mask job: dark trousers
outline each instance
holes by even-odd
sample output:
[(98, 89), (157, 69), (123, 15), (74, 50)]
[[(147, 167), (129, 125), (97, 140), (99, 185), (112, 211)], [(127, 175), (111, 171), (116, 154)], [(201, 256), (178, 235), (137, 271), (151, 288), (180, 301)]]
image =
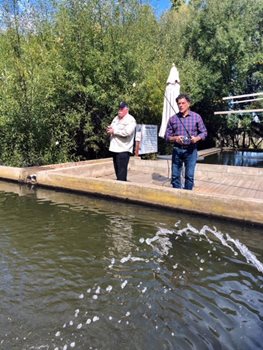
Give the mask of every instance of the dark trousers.
[(115, 172), (117, 179), (118, 180), (123, 181), (127, 181), (128, 164), (129, 162), (130, 157), (130, 153), (128, 152), (122, 152), (120, 153), (113, 153), (113, 161)]

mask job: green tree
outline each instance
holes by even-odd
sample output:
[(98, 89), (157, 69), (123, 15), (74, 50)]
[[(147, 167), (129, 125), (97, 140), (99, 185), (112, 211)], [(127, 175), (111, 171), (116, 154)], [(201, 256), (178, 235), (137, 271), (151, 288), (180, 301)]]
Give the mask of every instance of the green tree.
[[(206, 77), (202, 78), (203, 92), (203, 97), (198, 99), (196, 107), (198, 110), (203, 111), (211, 133), (215, 137), (218, 131), (222, 126), (226, 131), (225, 118), (219, 117), (212, 117), (213, 110), (221, 110), (226, 107), (222, 100), (224, 96), (257, 92), (262, 90), (263, 81), (262, 78), (262, 66), (260, 63), (262, 60), (262, 23), (263, 5), (261, 1), (248, 2), (244, 0), (232, 1), (234, 0), (223, 0), (219, 2), (212, 0), (198, 1), (200, 0), (192, 0), (190, 6), (194, 12), (195, 16), (191, 25), (186, 32), (187, 50), (191, 55), (195, 61), (198, 60), (206, 72)], [(235, 132), (230, 128), (229, 133)]]
[[(0, 159), (2, 163), (12, 165), (32, 165), (108, 156), (108, 139), (104, 130), (115, 114), (120, 100), (126, 100), (130, 105), (131, 112), (136, 118), (138, 123), (155, 124), (160, 125), (165, 84), (173, 62), (180, 71), (181, 91), (189, 93), (194, 101), (194, 107), (204, 118), (209, 130), (209, 146), (216, 140), (229, 145), (259, 145), (256, 138), (260, 135), (259, 125), (251, 127), (251, 118), (246, 117), (242, 123), (242, 118), (215, 117), (212, 112), (226, 108), (222, 100), (222, 96), (256, 92), (262, 90), (262, 31), (263, 5), (261, 0), (250, 2), (243, 0), (223, 0), (219, 3), (215, 0), (171, 1), (171, 9), (158, 18), (154, 13), (151, 6), (136, 0), (121, 1), (101, 0), (49, 0), (31, 1), (5, 0), (1, 3), (0, 48), (0, 132), (1, 136)], [(160, 140), (161, 149), (165, 151), (166, 145)]]

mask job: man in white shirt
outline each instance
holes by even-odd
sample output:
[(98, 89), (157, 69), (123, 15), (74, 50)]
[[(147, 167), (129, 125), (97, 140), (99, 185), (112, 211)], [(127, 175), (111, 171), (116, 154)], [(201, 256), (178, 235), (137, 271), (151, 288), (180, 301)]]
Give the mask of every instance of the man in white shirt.
[(123, 181), (127, 181), (127, 176), (128, 166), (130, 155), (133, 151), (134, 144), (134, 140), (136, 125), (136, 121), (133, 116), (129, 114), (129, 110), (128, 106), (125, 102), (121, 102), (119, 106), (118, 114), (113, 120), (111, 124), (107, 128), (107, 132), (110, 136), (110, 145), (109, 149), (113, 154), (113, 162), (117, 180)]

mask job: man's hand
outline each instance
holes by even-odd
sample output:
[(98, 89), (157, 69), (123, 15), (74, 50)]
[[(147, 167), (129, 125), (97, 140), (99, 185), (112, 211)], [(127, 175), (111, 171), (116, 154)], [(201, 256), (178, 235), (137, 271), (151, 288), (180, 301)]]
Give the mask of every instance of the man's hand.
[(112, 127), (110, 126), (109, 125), (106, 129), (107, 134), (112, 135), (114, 134), (114, 131)]
[(191, 136), (191, 143), (195, 144), (196, 143), (202, 139), (198, 136)]
[(170, 136), (170, 142), (175, 142), (179, 144), (183, 144), (183, 136)]

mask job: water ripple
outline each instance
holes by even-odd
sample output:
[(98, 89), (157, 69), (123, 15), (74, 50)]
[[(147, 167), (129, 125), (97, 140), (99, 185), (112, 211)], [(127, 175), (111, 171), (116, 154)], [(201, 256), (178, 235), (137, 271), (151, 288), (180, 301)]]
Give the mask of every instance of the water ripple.
[(251, 249), (249, 244), (255, 234), (255, 242), (261, 241), (253, 230), (248, 231), (246, 245), (243, 241), (247, 236), (242, 231), (242, 238), (237, 239), (238, 228), (228, 231), (216, 229), (199, 220), (194, 223), (184, 216), (180, 220), (176, 215), (112, 202), (108, 203), (84, 197), (45, 191), (40, 192), (43, 198), (37, 199), (32, 195), (19, 197), (13, 194), (1, 194), (0, 237), (0, 303), (1, 307), (0, 324), (0, 349), (24, 350), (33, 349), (49, 350), (74, 349), (82, 350), (93, 349), (146, 349), (201, 349), (261, 349), (261, 338), (263, 323), (263, 278), (260, 259), (262, 249), (258, 243)]

